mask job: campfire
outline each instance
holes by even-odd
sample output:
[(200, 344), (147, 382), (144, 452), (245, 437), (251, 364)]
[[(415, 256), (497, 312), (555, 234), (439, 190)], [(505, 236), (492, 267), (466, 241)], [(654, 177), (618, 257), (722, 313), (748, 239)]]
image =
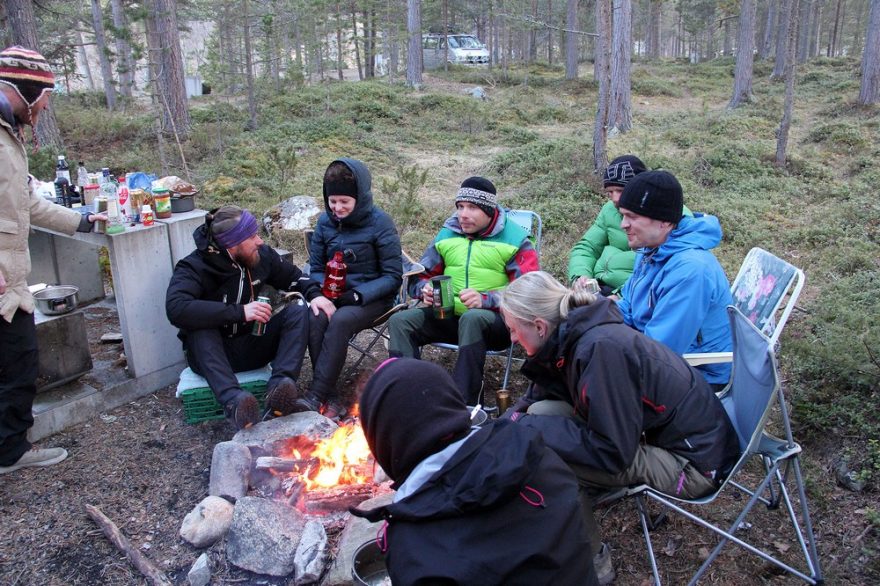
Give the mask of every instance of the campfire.
[(278, 455), (256, 458), (255, 468), (281, 477), (281, 493), (278, 498), (308, 514), (322, 514), (346, 510), (349, 505), (356, 504), (369, 497), (373, 487), (373, 460), (361, 427), (357, 421), (348, 421), (341, 425), (329, 438), (317, 439), (302, 435), (290, 438), (283, 442)]

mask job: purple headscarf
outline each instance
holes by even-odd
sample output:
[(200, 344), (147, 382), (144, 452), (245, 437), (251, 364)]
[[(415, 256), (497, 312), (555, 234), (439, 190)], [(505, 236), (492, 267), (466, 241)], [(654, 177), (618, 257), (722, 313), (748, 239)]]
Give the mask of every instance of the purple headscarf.
[(256, 218), (247, 210), (243, 210), (238, 224), (222, 233), (214, 233), (214, 238), (221, 247), (228, 249), (233, 247), (250, 238), (256, 234), (258, 230), (258, 224)]

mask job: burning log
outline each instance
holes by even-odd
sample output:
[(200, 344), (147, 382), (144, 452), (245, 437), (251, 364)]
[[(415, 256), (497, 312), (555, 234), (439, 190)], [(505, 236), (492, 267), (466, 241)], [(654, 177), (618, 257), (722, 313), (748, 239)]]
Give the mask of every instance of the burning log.
[(318, 462), (317, 458), (299, 459), (295, 459), (279, 457), (266, 456), (257, 458), (255, 464), (255, 469), (262, 470), (272, 469), (283, 472), (302, 471)]
[(341, 485), (340, 486), (316, 491), (309, 491), (305, 504), (305, 513), (318, 513), (336, 511), (345, 511), (350, 506), (358, 505), (364, 501), (372, 497), (372, 485)]

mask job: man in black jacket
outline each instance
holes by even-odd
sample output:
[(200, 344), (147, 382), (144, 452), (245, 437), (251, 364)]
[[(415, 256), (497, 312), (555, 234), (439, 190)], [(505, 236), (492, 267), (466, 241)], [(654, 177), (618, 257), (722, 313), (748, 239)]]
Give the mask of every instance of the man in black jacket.
[[(297, 290), (308, 300), (314, 313), (324, 311), (330, 318), (335, 310), (334, 304), (321, 295), (320, 286), (306, 276), (294, 265), (284, 260), (258, 236), (258, 223), (251, 213), (236, 206), (224, 206), (207, 215), (205, 223), (194, 231), (196, 250), (177, 263), (167, 291), (166, 310), (169, 321), (178, 328), (189, 365), (195, 373), (204, 376), (226, 414), (241, 429), (259, 421), (259, 406), (253, 395), (241, 389), (234, 373), (263, 367), (271, 361), (273, 370), (268, 383), (266, 406), (268, 411), (283, 414), (291, 413), (299, 395), (295, 382), (300, 373), (308, 338), (308, 309), (303, 305), (290, 304), (273, 317), (271, 304), (256, 301), (262, 287), (266, 283), (280, 290)], [(265, 324), (263, 335), (252, 335), (255, 323)]]
[(577, 482), (570, 469), (544, 443), (537, 431), (506, 421), (493, 421), (478, 429), (471, 427), (469, 412), (451, 376), (438, 365), (404, 357), (383, 362), (367, 383), (360, 398), (361, 424), (370, 449), (397, 491), (392, 504), (368, 511), (351, 511), (372, 521), (386, 520), (388, 525), (381, 542), (393, 584), (597, 584), (579, 506)]

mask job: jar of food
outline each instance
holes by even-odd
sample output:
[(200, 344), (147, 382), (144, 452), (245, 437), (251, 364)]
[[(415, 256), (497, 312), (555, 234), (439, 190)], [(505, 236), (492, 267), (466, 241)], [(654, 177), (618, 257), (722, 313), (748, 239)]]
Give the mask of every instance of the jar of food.
[(157, 187), (153, 189), (153, 197), (155, 206), (156, 216), (157, 219), (166, 219), (172, 217), (171, 199), (171, 195), (168, 189), (163, 187)]
[(98, 196), (100, 192), (99, 185), (95, 183), (91, 183), (83, 186), (83, 205), (87, 206), (91, 205)]

